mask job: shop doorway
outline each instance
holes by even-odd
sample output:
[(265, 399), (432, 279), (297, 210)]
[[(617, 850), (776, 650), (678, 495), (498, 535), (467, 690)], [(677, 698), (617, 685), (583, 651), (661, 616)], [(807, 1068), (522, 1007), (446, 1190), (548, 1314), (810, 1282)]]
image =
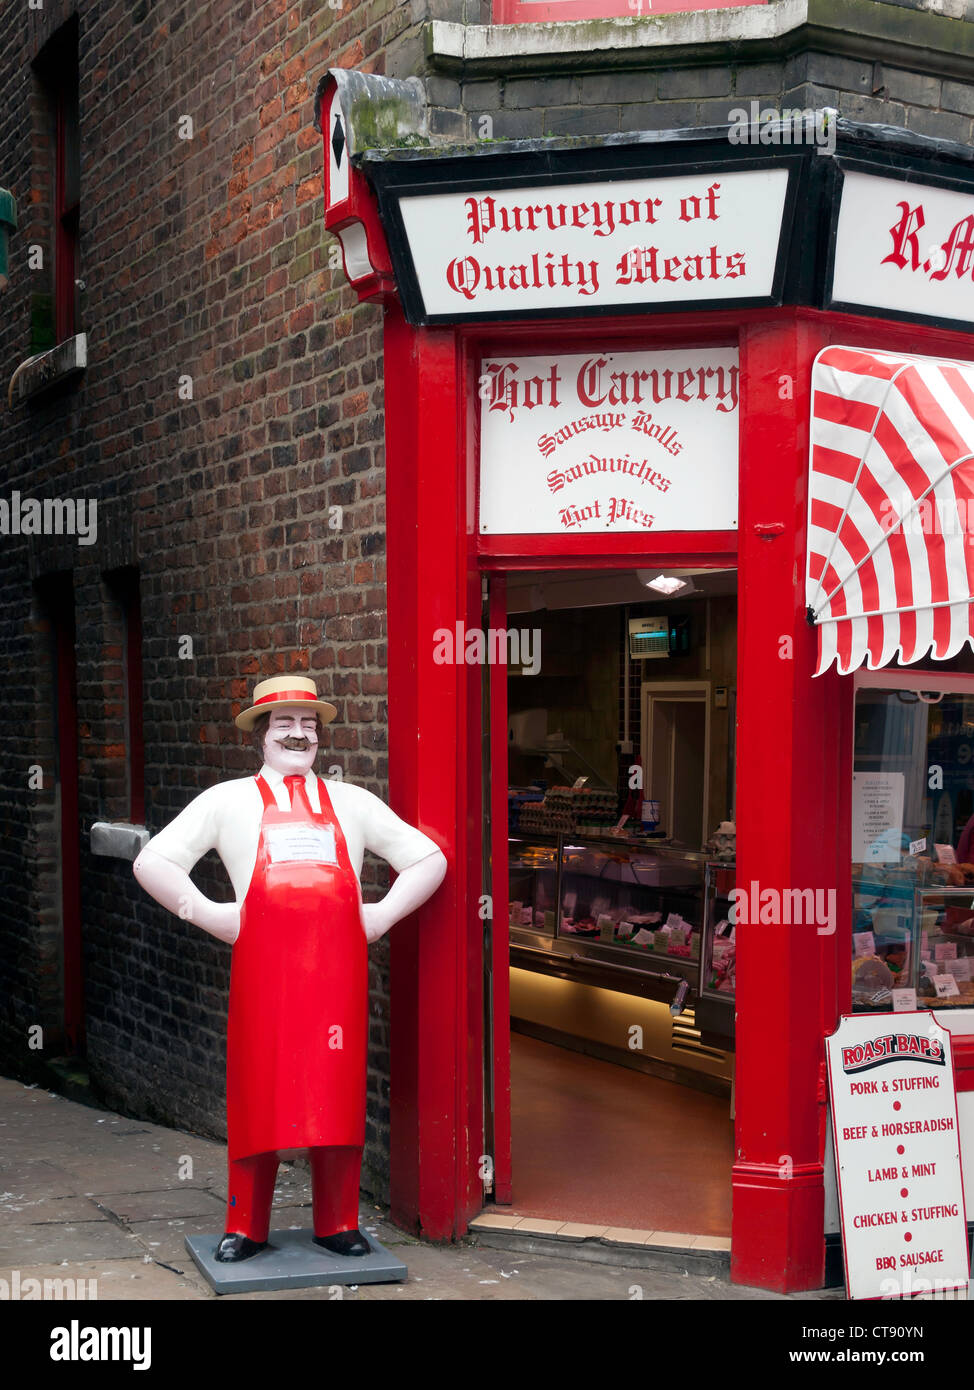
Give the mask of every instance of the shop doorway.
[(515, 667), (490, 683), (493, 928), (490, 954), (495, 1000), (505, 997), (509, 1024), (494, 1010), (492, 1104), (509, 1102), (510, 1166), (500, 1163), (497, 1199), (519, 1216), (728, 1239), (731, 1209), (734, 945), (727, 896), (733, 885), (733, 768), (737, 590), (736, 570), (686, 571), (688, 596), (652, 594), (636, 571), (537, 571), (491, 578), (490, 622), (528, 631), (540, 658), (536, 674)]

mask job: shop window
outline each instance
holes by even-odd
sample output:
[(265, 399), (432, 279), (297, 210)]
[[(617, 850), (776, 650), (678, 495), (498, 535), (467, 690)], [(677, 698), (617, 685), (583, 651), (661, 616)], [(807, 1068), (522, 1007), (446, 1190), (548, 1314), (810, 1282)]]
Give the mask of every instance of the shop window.
[(739, 8), (743, 5), (766, 3), (766, 0), (493, 0), (493, 23), (498, 24), (512, 24), (622, 17), (628, 18), (711, 9)]
[(145, 825), (144, 733), (142, 640), (142, 621), (139, 571), (134, 567), (126, 567), (107, 573), (106, 582), (121, 611), (122, 663), (125, 716), (125, 738), (128, 790), (128, 818), (133, 825)]
[(34, 68), (39, 87), (38, 114), (39, 138), (34, 173), (34, 185), (40, 193), (47, 218), (44, 239), (40, 242), (44, 265), (32, 265), (32, 271), (47, 289), (36, 291), (32, 298), (31, 352), (41, 352), (63, 342), (80, 331), (79, 296), (80, 146), (78, 36), (76, 19), (65, 25), (45, 47)]
[(858, 1010), (974, 1006), (974, 680), (928, 670), (920, 675), (894, 672), (859, 677), (856, 694), (852, 805), (853, 915), (853, 1005)]

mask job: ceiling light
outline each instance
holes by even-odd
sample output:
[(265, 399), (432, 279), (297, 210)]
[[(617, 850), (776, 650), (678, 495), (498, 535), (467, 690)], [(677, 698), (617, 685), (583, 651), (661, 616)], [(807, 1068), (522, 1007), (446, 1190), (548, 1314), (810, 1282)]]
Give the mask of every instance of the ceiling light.
[(642, 570), (637, 572), (637, 576), (642, 584), (660, 594), (667, 596), (683, 596), (694, 590), (694, 584), (692, 579), (683, 579), (662, 574), (652, 577), (652, 571)]

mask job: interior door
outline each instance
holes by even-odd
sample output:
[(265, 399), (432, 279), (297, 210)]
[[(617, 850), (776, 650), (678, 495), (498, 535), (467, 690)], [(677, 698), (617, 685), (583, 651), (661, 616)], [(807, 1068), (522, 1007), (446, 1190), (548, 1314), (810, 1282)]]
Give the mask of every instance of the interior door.
[(706, 840), (709, 815), (709, 688), (701, 682), (686, 686), (644, 684), (644, 739), (645, 795), (659, 802), (661, 827), (670, 835), (689, 846)]

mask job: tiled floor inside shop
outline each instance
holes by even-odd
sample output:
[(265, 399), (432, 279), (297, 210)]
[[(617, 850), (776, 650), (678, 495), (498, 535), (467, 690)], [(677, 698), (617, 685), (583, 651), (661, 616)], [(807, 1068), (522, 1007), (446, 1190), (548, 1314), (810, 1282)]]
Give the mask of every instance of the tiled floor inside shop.
[(603, 1226), (673, 1231), (725, 1237), (730, 1235), (733, 1134), (729, 1100), (666, 1081), (511, 1032), (513, 1208), (517, 1214)]

